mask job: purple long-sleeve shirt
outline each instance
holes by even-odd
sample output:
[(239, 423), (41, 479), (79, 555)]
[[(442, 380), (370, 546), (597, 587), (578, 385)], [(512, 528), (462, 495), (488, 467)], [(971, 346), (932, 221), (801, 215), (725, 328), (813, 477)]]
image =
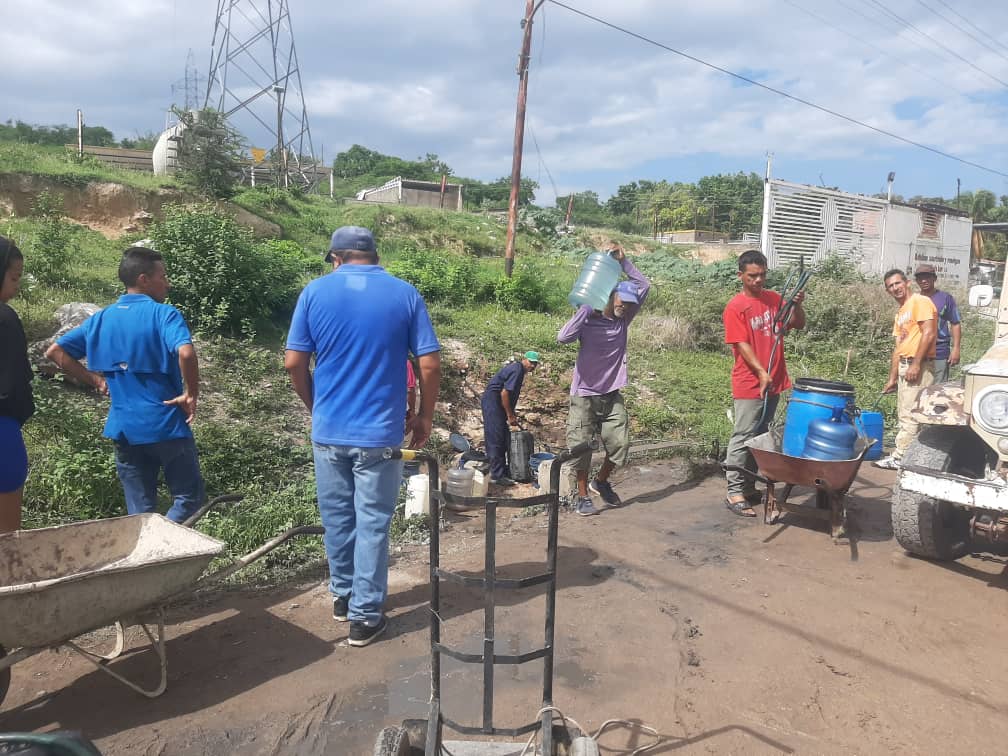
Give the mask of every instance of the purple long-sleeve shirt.
[(608, 317), (596, 312), (588, 305), (582, 305), (558, 333), (557, 339), (560, 344), (567, 344), (580, 339), (580, 347), (574, 369), (570, 393), (579, 396), (592, 396), (605, 394), (619, 389), (627, 384), (626, 356), (627, 338), (629, 325), (638, 313), (651, 287), (650, 281), (624, 256), (621, 265), (624, 273), (638, 287), (639, 304), (626, 303), (624, 314), (621, 318)]

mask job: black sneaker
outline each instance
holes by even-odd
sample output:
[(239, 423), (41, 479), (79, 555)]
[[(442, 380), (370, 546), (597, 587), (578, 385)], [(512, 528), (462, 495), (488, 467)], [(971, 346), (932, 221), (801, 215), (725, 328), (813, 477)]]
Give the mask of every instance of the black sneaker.
[(348, 606), (349, 598), (337, 596), (333, 598), (333, 619), (340, 622), (344, 622), (348, 621)]
[(597, 479), (593, 479), (589, 484), (589, 489), (600, 496), (605, 504), (610, 507), (618, 507), (622, 505), (621, 498), (617, 495), (608, 481), (601, 481)]
[(515, 481), (508, 477), (500, 477), (502, 478), (495, 479), (491, 478), (490, 483), (496, 485), (503, 487), (509, 487), (515, 485)]
[(348, 643), (349, 645), (359, 647), (367, 646), (380, 636), (387, 628), (388, 622), (386, 617), (383, 614), (376, 625), (369, 625), (363, 621), (351, 621)]

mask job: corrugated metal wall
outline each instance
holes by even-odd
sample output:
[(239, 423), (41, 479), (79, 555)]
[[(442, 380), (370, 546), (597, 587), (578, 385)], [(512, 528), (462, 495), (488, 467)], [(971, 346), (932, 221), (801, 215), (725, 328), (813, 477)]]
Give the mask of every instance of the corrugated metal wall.
[(803, 255), (807, 264), (819, 261), (831, 254), (837, 254), (849, 259), (864, 269), (871, 267), (871, 261), (881, 258), (883, 219), (887, 201), (773, 179), (766, 185), (770, 194), (769, 217), (763, 220), (769, 227), (767, 257), (771, 268), (785, 266), (797, 262)]

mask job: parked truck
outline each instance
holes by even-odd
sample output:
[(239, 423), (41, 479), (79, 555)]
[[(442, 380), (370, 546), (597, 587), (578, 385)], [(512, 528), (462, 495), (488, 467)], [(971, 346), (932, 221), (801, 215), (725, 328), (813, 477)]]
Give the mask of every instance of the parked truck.
[(892, 523), (896, 539), (907, 552), (937, 560), (954, 560), (975, 551), (1008, 552), (1008, 274), (1001, 289), (993, 344), (978, 362), (964, 367), (962, 381), (931, 386), (922, 391), (913, 417), (923, 425), (918, 436), (904, 454), (897, 484), (892, 493)]

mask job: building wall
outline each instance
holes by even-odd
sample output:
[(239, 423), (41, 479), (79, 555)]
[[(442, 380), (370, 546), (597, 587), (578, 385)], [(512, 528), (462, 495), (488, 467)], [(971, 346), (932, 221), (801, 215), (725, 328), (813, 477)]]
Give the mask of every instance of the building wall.
[(899, 205), (892, 205), (887, 210), (885, 224), (885, 247), (882, 259), (872, 272), (881, 276), (886, 270), (897, 268), (911, 272), (918, 264), (927, 263), (936, 267), (940, 284), (947, 287), (966, 286), (969, 272), (970, 248), (972, 229), (971, 219)]
[(392, 203), (398, 203), (400, 200), (400, 186), (394, 185), (373, 190), (367, 192), (364, 198), (369, 201)]
[[(440, 190), (417, 189), (404, 186), (402, 192), (402, 204), (414, 206), (437, 208), (441, 206)], [(444, 209), (461, 209), (461, 201), (459, 187), (446, 187), (444, 199)], [(367, 199), (372, 199), (370, 194)]]

